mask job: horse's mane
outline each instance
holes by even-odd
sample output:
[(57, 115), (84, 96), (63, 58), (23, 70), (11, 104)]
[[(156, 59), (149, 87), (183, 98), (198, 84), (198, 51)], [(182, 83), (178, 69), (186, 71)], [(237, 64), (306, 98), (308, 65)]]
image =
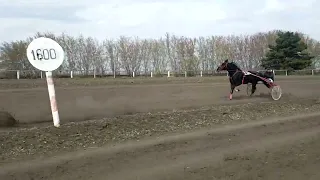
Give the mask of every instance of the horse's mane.
[(241, 71), (243, 70), (235, 63), (233, 62), (228, 63), (234, 66), (233, 67)]

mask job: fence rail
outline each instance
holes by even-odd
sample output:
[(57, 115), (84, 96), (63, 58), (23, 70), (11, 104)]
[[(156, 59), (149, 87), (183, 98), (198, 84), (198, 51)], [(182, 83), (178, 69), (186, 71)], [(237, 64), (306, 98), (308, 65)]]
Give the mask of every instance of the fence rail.
[[(53, 78), (91, 78), (114, 77), (112, 78), (121, 77), (177, 77), (194, 77), (223, 76), (227, 76), (227, 72), (220, 72), (218, 73), (214, 71), (185, 71), (181, 72), (169, 71), (159, 73), (151, 72), (136, 72), (128, 73), (124, 71), (116, 72), (117, 73), (110, 72), (98, 73), (93, 70), (85, 71), (81, 71), (75, 70), (77, 71), (53, 71)], [(37, 70), (2, 70), (0, 73), (0, 79), (41, 79), (45, 77), (45, 72)], [(320, 75), (320, 69), (310, 69), (306, 70), (298, 70), (294, 71), (280, 70), (274, 70), (275, 76), (289, 76), (296, 75), (300, 76), (307, 75), (311, 75), (313, 76)]]

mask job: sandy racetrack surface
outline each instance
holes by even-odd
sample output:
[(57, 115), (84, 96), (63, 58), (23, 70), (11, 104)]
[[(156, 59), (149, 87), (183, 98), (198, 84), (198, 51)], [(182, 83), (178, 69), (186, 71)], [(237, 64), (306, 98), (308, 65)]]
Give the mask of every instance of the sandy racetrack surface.
[[(259, 84), (257, 94), (253, 97), (246, 97), (245, 86), (240, 87), (241, 91), (234, 94), (234, 101), (227, 100), (229, 86), (226, 82), (194, 79), (181, 82), (141, 83), (137, 80), (121, 84), (105, 84), (100, 81), (89, 87), (81, 87), (81, 83), (71, 85), (57, 82), (58, 105), (63, 124), (59, 129), (52, 127), (47, 91), (43, 82), (30, 84), (25, 80), (23, 87), (18, 87), (15, 83), (9, 82), (0, 90), (1, 107), (12, 112), (21, 124), (14, 128), (0, 130), (1, 150), (0, 179), (84, 179), (149, 179), (184, 179), (188, 180), (203, 179), (288, 179), (292, 180), (311, 179), (319, 179), (320, 154), (318, 150), (320, 146), (320, 100), (319, 82), (318, 78), (308, 79), (283, 78), (278, 81), (284, 92), (283, 98), (277, 102), (270, 100), (267, 89)], [(84, 121), (93, 118), (97, 120)], [(40, 124), (34, 122), (45, 122)]]
[[(226, 77), (221, 78), (189, 78), (177, 80), (165, 81), (166, 80), (150, 82), (145, 80), (125, 80), (121, 81), (95, 80), (87, 81), (66, 79), (65, 81), (61, 80), (56, 80), (56, 88), (58, 107), (62, 122), (79, 121), (96, 118), (100, 118), (126, 114), (131, 114), (139, 112), (148, 112), (178, 109), (183, 108), (193, 108), (215, 104), (227, 104), (270, 101), (270, 95), (268, 95), (268, 89), (262, 85), (258, 85), (258, 89), (254, 97), (248, 98), (246, 94), (246, 85), (240, 86), (241, 92), (234, 92), (234, 101), (226, 101), (229, 94), (229, 85)], [(0, 86), (0, 107), (14, 114), (17, 119), (22, 123), (52, 121), (48, 95), (45, 80), (23, 80), (17, 81), (12, 80), (4, 81)], [(279, 76), (278, 81), (284, 91), (283, 100), (299, 97), (315, 97), (320, 96), (319, 87), (320, 78), (308, 78), (298, 77), (280, 78)], [(37, 87), (32, 89), (28, 87)]]

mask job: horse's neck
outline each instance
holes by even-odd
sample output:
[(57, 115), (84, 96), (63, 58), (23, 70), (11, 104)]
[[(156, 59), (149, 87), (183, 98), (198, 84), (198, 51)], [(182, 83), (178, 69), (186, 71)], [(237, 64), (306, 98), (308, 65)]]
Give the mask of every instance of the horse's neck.
[(231, 65), (232, 69), (230, 69), (227, 70), (228, 72), (229, 77), (232, 77), (236, 72), (241, 71), (243, 71), (241, 69), (234, 64), (230, 63), (230, 67)]
[(229, 78), (230, 77), (232, 77), (235, 72), (232, 71), (234, 70), (227, 70)]
[(236, 69), (234, 70), (227, 70), (228, 72), (228, 76), (231, 77), (237, 72), (241, 70)]

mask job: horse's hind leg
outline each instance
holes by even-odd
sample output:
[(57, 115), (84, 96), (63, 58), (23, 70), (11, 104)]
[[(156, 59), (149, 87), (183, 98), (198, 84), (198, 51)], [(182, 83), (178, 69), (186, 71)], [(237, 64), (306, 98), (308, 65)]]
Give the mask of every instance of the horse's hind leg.
[(253, 82), (255, 83), (252, 83), (251, 95), (249, 96), (251, 96), (255, 93), (256, 89), (257, 82)]

